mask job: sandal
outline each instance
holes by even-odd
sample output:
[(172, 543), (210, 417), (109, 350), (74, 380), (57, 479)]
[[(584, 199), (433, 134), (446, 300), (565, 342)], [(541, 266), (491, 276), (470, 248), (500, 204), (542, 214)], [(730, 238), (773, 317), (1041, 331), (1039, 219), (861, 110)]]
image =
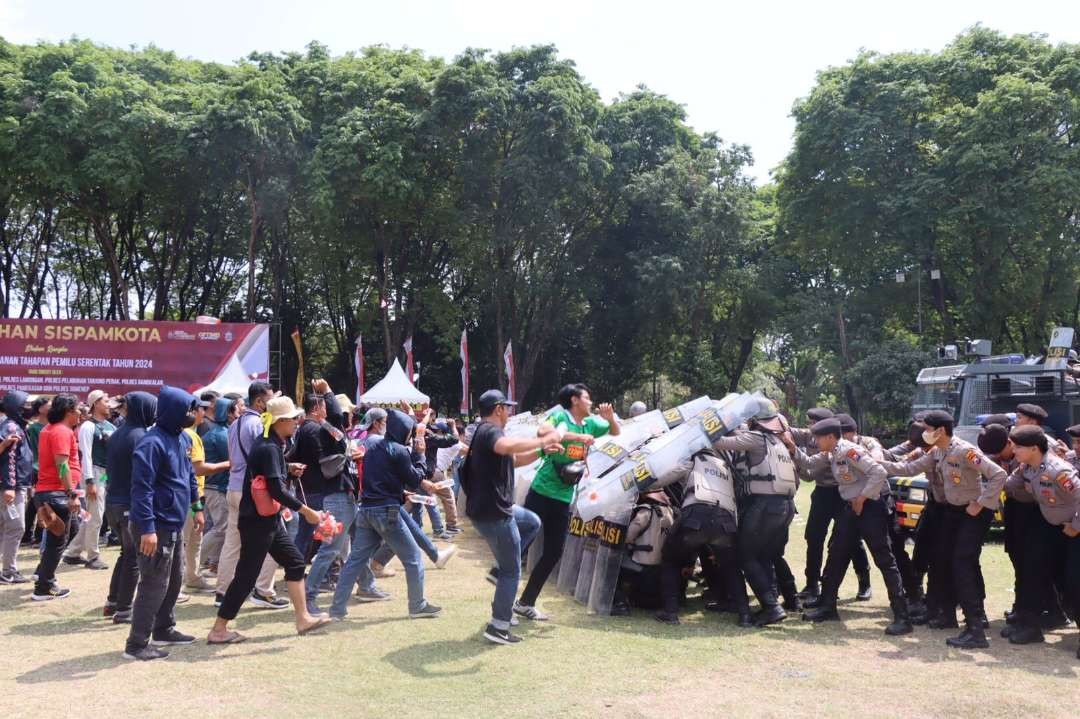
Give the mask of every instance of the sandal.
[(316, 619), (314, 623), (302, 629), (297, 630), (298, 635), (303, 636), (314, 630), (316, 630), (332, 622), (331, 617), (324, 615), (320, 615), (314, 618)]
[(213, 645), (237, 644), (246, 641), (247, 637), (237, 632), (231, 631), (226, 639), (217, 640), (207, 639), (207, 644)]

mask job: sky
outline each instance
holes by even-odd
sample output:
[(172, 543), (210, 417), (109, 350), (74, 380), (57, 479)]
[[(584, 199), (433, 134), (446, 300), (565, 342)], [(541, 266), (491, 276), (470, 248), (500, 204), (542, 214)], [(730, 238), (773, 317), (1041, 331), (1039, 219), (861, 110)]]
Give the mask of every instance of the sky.
[(523, 3), (510, 0), (337, 0), (187, 0), (165, 4), (151, 0), (0, 0), (0, 36), (12, 42), (60, 41), (75, 36), (116, 47), (155, 45), (186, 57), (231, 63), (253, 51), (297, 51), (313, 40), (327, 45), (335, 55), (374, 44), (415, 48), (450, 60), (467, 47), (503, 50), (518, 46), (553, 43), (564, 57), (574, 60), (585, 79), (608, 101), (643, 84), (686, 106), (689, 122), (699, 131), (714, 131), (726, 141), (749, 145), (756, 160), (750, 172), (762, 184), (790, 150), (794, 125), (789, 113), (794, 102), (812, 89), (817, 71), (847, 62), (863, 49), (883, 52), (938, 50), (975, 23), (1010, 34), (1043, 33), (1053, 42), (1080, 42), (1080, 2), (1033, 0), (908, 0), (904, 2), (825, 0), (794, 2), (730, 2), (557, 0)]

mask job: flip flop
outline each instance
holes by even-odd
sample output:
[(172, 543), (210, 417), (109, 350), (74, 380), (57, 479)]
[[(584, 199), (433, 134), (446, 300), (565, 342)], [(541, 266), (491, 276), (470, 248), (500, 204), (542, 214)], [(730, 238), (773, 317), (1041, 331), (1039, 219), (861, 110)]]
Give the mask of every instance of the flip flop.
[(237, 632), (230, 632), (228, 638), (221, 640), (207, 640), (207, 644), (212, 645), (237, 644), (246, 641), (247, 637)]
[(298, 635), (302, 636), (307, 634), (328, 624), (332, 621), (330, 617), (325, 615), (323, 615), (316, 618), (316, 622), (306, 628), (297, 630)]

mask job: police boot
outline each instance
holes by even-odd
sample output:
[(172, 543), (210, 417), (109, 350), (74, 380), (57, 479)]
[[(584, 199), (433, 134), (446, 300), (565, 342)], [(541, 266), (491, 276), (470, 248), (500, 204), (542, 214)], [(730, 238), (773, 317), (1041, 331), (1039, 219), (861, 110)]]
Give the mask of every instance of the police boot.
[(893, 603), (894, 621), (886, 627), (885, 634), (891, 636), (896, 636), (910, 634), (913, 630), (913, 626), (910, 620), (905, 600), (900, 600)]
[(956, 618), (955, 609), (951, 610), (944, 610), (927, 622), (928, 627), (932, 629), (945, 629), (958, 628), (958, 623)]
[(754, 615), (754, 625), (760, 628), (776, 623), (782, 622), (788, 615), (780, 605), (774, 604), (773, 605), (764, 607)]
[(749, 610), (739, 611), (736, 621), (738, 627), (745, 628), (750, 628), (755, 626), (754, 616), (750, 612)]
[(1058, 610), (1045, 612), (1041, 618), (1041, 626), (1043, 630), (1051, 631), (1059, 629), (1068, 628), (1072, 623), (1066, 615)]
[(802, 601), (801, 602), (803, 609), (813, 609), (821, 607), (823, 603), (823, 598), (820, 593)]
[(839, 616), (834, 602), (821, 602), (817, 608), (802, 614), (802, 620), (816, 623), (833, 620), (839, 620)]
[(867, 573), (858, 575), (858, 590), (855, 599), (858, 601), (867, 601), (871, 599), (873, 595), (869, 573)]
[[(1004, 629), (1009, 630), (1007, 637), (1010, 643), (1019, 645), (1044, 642), (1045, 638), (1042, 632), (1038, 627), (1034, 626), (1018, 624), (1014, 624)], [(1005, 636), (1005, 630), (1001, 633)]]
[(654, 618), (659, 622), (671, 625), (679, 625), (680, 621), (677, 613), (672, 613), (661, 610), (654, 613)]
[(805, 603), (820, 596), (820, 582), (808, 582), (805, 587), (798, 595), (799, 600), (805, 605)]
[(907, 600), (907, 607), (910, 621), (914, 624), (926, 624), (928, 621), (928, 610), (924, 601), (918, 598), (912, 598)]
[(988, 618), (984, 610), (980, 610), (976, 615), (975, 619), (983, 630), (986, 630), (990, 628), (990, 623)]
[(990, 646), (980, 621), (977, 618), (967, 622), (965, 628), (958, 636), (946, 639), (946, 644), (951, 647), (961, 649), (984, 649)]
[(801, 611), (802, 607), (796, 588), (795, 582), (791, 583), (781, 587), (781, 591), (783, 598), (782, 606), (784, 610), (794, 613)]

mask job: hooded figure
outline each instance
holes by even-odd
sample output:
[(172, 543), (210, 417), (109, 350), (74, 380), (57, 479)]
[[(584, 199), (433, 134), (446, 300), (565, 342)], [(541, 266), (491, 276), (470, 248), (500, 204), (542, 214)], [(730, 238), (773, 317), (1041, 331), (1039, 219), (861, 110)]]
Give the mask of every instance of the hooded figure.
[[(235, 400), (223, 397), (216, 400), (211, 424), (209, 429), (202, 437), (205, 457), (205, 461), (209, 463), (223, 462), (229, 460), (228, 449), (228, 419), (229, 413), (235, 404)], [(229, 469), (207, 476), (205, 482), (206, 486), (221, 492), (226, 492), (229, 478)]]
[(365, 440), (366, 450), (364, 457), (364, 480), (362, 490), (362, 504), (366, 507), (401, 504), (405, 487), (417, 491), (426, 473), (425, 457), (409, 447), (415, 427), (413, 418), (398, 410), (392, 408), (388, 411), (385, 436), (371, 435)]
[(109, 478), (109, 491), (106, 497), (106, 506), (111, 505), (129, 506), (131, 502), (131, 482), (133, 455), (136, 446), (146, 433), (148, 428), (153, 424), (157, 409), (157, 398), (146, 392), (137, 391), (125, 395), (128, 412), (126, 420), (110, 439), (107, 450), (107, 474)]
[(33, 468), (33, 455), (27, 440), (26, 423), (23, 417), (23, 408), (28, 398), (27, 393), (17, 390), (11, 390), (4, 395), (0, 405), (6, 417), (0, 426), (0, 440), (14, 435), (19, 439), (0, 455), (0, 486), (5, 491), (28, 487), (31, 483)]
[(198, 490), (193, 468), (188, 455), (191, 441), (181, 430), (194, 423), (194, 396), (179, 388), (163, 386), (158, 398), (155, 424), (142, 438), (135, 447), (131, 478), (131, 520), (140, 536), (158, 531), (181, 532), (191, 505), (198, 502)]

